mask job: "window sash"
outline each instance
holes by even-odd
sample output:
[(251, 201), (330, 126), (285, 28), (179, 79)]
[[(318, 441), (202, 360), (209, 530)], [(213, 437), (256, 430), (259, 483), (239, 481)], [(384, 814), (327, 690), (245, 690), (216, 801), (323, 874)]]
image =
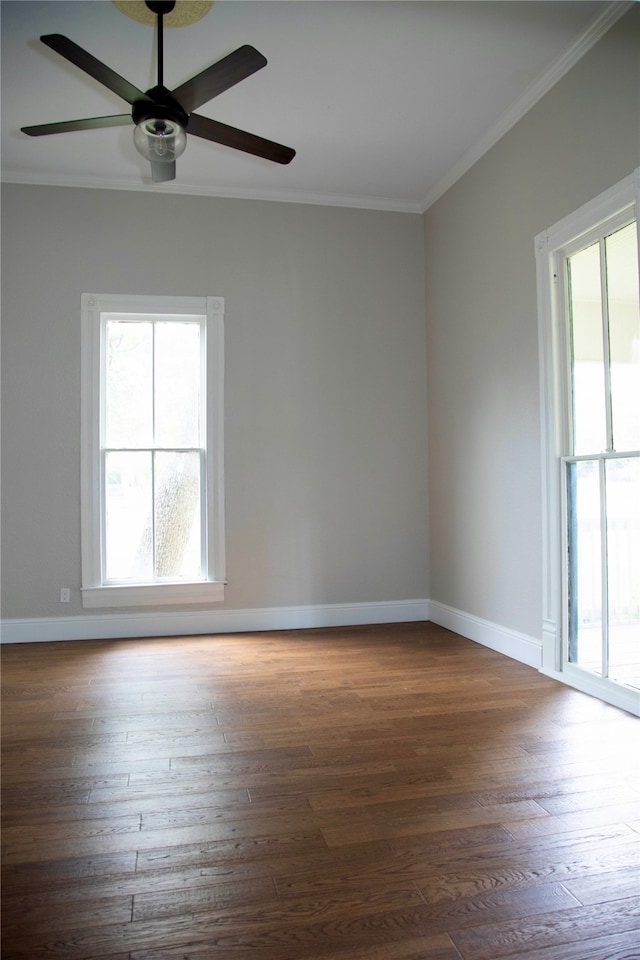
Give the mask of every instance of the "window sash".
[(151, 556), (153, 566), (155, 570), (157, 555), (156, 522), (156, 475), (155, 454), (173, 454), (190, 453), (198, 455), (199, 497), (200, 557), (199, 562), (200, 573), (197, 578), (192, 578), (191, 582), (207, 581), (207, 538), (206, 534), (207, 512), (206, 496), (207, 454), (203, 447), (153, 447), (102, 447), (100, 454), (100, 477), (102, 512), (101, 517), (101, 556), (102, 584), (107, 585), (129, 585), (137, 583), (163, 584), (184, 582), (183, 578), (165, 577), (156, 574), (149, 578), (129, 579), (108, 576), (107, 551), (107, 473), (106, 464), (109, 453), (149, 453), (151, 460), (151, 509), (150, 516), (152, 545)]
[[(100, 427), (100, 447), (115, 446), (108, 443), (107, 402), (108, 366), (108, 348), (107, 339), (109, 323), (113, 321), (124, 324), (149, 323), (153, 329), (152, 336), (151, 379), (150, 399), (151, 403), (151, 425), (152, 435), (150, 444), (141, 444), (142, 447), (148, 446), (157, 447), (161, 446), (156, 440), (157, 419), (156, 414), (156, 358), (157, 328), (166, 323), (185, 323), (198, 327), (200, 350), (199, 365), (200, 377), (199, 442), (193, 445), (206, 449), (207, 393), (207, 313), (163, 313), (140, 312), (140, 313), (105, 311), (100, 314), (100, 369), (101, 387), (100, 404), (101, 408)], [(137, 444), (124, 444), (121, 449), (135, 449)], [(166, 446), (180, 446), (180, 444), (170, 444)]]
[(575, 358), (574, 304), (571, 274), (571, 261), (577, 255), (593, 249), (598, 258), (599, 284), (599, 344), (602, 351), (600, 362), (602, 381), (598, 386), (603, 435), (602, 453), (627, 449), (619, 441), (619, 424), (614, 416), (614, 405), (611, 343), (612, 325), (610, 310), (607, 242), (623, 229), (633, 226), (637, 233), (639, 227), (635, 208), (631, 206), (597, 226), (586, 235), (564, 246), (556, 252), (556, 277), (561, 274), (565, 301), (563, 342), (569, 346), (566, 352), (567, 367), (566, 378), (567, 394), (565, 399), (567, 428), (565, 452), (573, 454), (591, 453), (595, 448), (582, 447), (577, 438), (576, 391), (578, 368)]

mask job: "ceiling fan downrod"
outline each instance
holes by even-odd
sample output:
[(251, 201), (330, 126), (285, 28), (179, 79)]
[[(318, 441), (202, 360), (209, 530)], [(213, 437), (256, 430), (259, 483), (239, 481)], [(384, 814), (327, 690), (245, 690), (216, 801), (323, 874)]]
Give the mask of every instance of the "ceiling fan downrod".
[(163, 86), (163, 17), (172, 12), (175, 6), (175, 0), (145, 0), (145, 4), (149, 10), (157, 16), (158, 33), (157, 34), (157, 83), (158, 87)]

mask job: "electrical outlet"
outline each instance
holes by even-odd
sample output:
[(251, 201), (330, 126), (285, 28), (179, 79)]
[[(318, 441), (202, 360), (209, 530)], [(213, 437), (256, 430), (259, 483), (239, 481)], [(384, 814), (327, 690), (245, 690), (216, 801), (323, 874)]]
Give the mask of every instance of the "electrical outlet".
[(60, 589), (60, 603), (70, 603), (70, 588), (64, 588), (64, 587)]

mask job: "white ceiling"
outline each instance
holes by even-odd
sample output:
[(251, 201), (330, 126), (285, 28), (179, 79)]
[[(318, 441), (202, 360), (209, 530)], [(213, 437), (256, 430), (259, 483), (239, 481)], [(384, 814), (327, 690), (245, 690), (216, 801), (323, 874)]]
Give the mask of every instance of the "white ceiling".
[(388, 0), (217, 0), (205, 18), (190, 26), (165, 30), (165, 85), (171, 89), (247, 42), (266, 56), (269, 65), (200, 108), (199, 113), (295, 148), (298, 155), (285, 167), (192, 137), (178, 162), (175, 182), (150, 185), (147, 165), (133, 147), (131, 126), (32, 138), (20, 133), (20, 126), (128, 112), (126, 103), (39, 42), (40, 34), (62, 33), (144, 91), (156, 83), (154, 28), (130, 20), (109, 0), (3, 0), (1, 7), (2, 51), (2, 173), (4, 181), (103, 187), (311, 202), (421, 212), (499, 138), (615, 21), (630, 4), (595, 0), (482, 0), (433, 2)]

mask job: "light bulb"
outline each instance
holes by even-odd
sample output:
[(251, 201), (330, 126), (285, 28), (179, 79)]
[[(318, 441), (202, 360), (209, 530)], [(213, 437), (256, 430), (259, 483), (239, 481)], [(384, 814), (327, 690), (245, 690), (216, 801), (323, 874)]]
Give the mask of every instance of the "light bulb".
[(171, 120), (148, 118), (137, 124), (134, 130), (133, 137), (135, 147), (144, 158), (152, 162), (172, 162), (184, 152), (187, 140), (185, 130), (177, 123)]

